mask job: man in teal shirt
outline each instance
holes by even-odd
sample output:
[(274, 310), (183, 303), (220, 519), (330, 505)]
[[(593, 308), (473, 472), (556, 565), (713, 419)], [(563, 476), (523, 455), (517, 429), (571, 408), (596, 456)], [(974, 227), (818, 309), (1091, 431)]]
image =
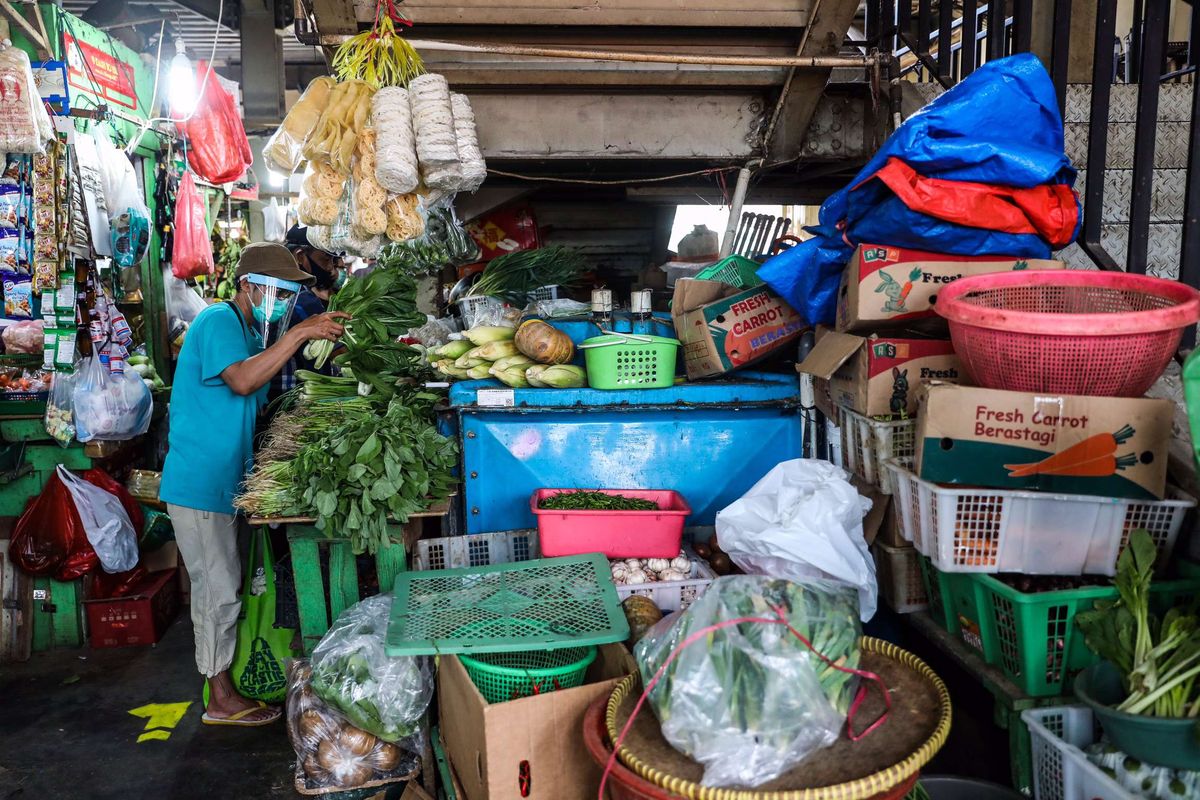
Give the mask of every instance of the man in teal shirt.
[(265, 707), (238, 694), (229, 672), (236, 644), (236, 627), (240, 609), (241, 564), (237, 544), (237, 524), (233, 501), (253, 459), (252, 443), (256, 421), (271, 380), (305, 342), (318, 339), (337, 340), (344, 332), (339, 320), (349, 316), (338, 312), (312, 316), (267, 342), (268, 331), (289, 315), (296, 291), (314, 279), (298, 267), (294, 257), (282, 244), (254, 243), (243, 249), (235, 275), (239, 290), (233, 300), (205, 308), (188, 329), (174, 376), (170, 406), (169, 449), (163, 469), (160, 497), (168, 506), (180, 552), (192, 583), (191, 604), (198, 670), (207, 678), (210, 698), (202, 720), (207, 724), (260, 725), (279, 719), (280, 709)]

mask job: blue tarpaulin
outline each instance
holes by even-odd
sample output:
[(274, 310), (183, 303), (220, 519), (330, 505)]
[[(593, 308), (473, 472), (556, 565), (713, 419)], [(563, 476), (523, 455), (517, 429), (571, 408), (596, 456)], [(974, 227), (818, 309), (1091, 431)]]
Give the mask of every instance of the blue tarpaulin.
[(988, 63), (902, 123), (851, 183), (828, 198), (820, 210), (819, 225), (805, 229), (815, 236), (767, 261), (757, 273), (811, 323), (833, 324), (840, 273), (858, 243), (871, 243), (961, 255), (994, 254), (1043, 259), (1076, 238), (1080, 217), (1078, 200), (1071, 188), (1077, 175), (1064, 152), (1063, 126), (1052, 81), (1036, 55), (1020, 54)]

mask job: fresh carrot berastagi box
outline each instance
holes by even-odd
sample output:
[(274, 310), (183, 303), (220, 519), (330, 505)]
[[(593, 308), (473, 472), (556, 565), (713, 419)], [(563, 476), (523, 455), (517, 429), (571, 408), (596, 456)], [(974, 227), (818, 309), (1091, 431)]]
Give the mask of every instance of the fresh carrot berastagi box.
[(894, 325), (911, 326), (919, 320), (933, 321), (936, 315), (933, 309), (937, 294), (942, 287), (959, 278), (989, 273), (1035, 269), (1055, 269), (1064, 267), (1061, 261), (993, 255), (951, 255), (870, 244), (859, 245), (844, 270), (838, 296), (836, 330), (843, 332), (874, 332)]
[(1162, 499), (1166, 488), (1167, 454), (1174, 409), (1171, 401), (1158, 399), (1045, 395), (994, 390), (937, 383), (929, 386), (920, 401), (917, 432), (917, 470), (920, 477), (937, 483), (1141, 499)]

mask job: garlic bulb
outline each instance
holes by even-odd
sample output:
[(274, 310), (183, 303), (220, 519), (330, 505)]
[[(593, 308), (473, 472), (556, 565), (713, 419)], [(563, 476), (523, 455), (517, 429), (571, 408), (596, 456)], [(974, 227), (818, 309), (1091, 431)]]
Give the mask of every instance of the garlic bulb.
[(644, 584), (652, 581), (649, 575), (643, 570), (639, 568), (630, 571), (627, 575), (626, 580), (626, 585)]
[(691, 559), (682, 552), (670, 561), (670, 568), (688, 574), (691, 570)]
[(649, 570), (657, 573), (670, 568), (671, 564), (670, 560), (662, 558), (651, 558), (646, 561), (646, 566)]
[(630, 573), (630, 570), (624, 562), (619, 562), (612, 564), (610, 569), (613, 580), (617, 583), (623, 583), (627, 580)]
[(678, 581), (687, 580), (688, 574), (673, 568), (669, 568), (660, 572), (658, 576), (660, 580), (665, 582), (670, 581)]
[(629, 558), (631, 559), (626, 559), (624, 563), (628, 566), (630, 570), (638, 570), (643, 569), (644, 562), (640, 559), (634, 558)]

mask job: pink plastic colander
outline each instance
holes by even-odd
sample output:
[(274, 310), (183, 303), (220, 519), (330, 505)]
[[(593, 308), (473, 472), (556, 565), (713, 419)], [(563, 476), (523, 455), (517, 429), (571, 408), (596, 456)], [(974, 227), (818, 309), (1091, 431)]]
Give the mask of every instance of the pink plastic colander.
[(1129, 273), (1074, 270), (1033, 270), (982, 275), (955, 280), (940, 291), (934, 309), (948, 321), (953, 344), (966, 372), (978, 386), (1006, 390), (1099, 396), (1141, 397), (1162, 373), (1178, 347), (1184, 329), (1200, 320), (1200, 292), (1182, 283)]

